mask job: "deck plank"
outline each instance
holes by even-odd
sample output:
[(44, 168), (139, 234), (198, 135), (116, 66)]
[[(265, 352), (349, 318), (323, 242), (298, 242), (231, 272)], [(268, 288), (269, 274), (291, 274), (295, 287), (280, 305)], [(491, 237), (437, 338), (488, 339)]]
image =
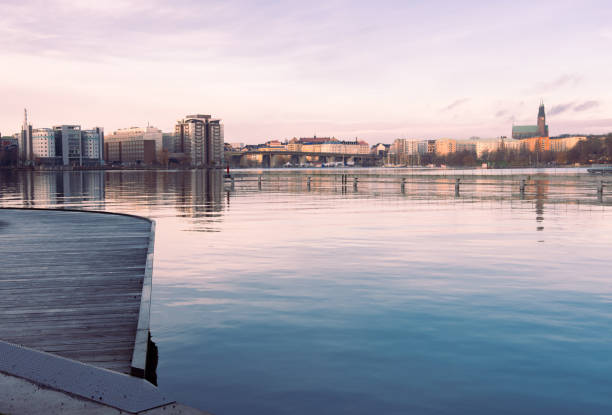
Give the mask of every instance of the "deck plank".
[(87, 212), (40, 210), (0, 209), (0, 339), (123, 373), (129, 373), (138, 322), (151, 223), (135, 217)]

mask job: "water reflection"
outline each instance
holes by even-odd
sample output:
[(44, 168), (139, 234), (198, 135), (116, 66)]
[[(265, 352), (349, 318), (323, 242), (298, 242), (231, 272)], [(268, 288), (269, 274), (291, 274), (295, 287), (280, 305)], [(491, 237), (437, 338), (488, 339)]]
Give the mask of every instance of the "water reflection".
[[(338, 175), (261, 172), (224, 185), (222, 173), (201, 171), (0, 173), (0, 204), (95, 208), (144, 215), (157, 220), (152, 315), (152, 331), (160, 350), (158, 374), (160, 386), (176, 399), (218, 414), (389, 414), (424, 413), (453, 414), (528, 413), (611, 413), (609, 356), (612, 284), (608, 277), (612, 224), (608, 196), (601, 205), (591, 182), (581, 177), (531, 177), (522, 198), (517, 178), (482, 177), (461, 179), (461, 194), (454, 196), (454, 178), (436, 177), (381, 177), (360, 178), (357, 189), (351, 179), (343, 184)], [(538, 244), (541, 235), (546, 217), (546, 244)]]

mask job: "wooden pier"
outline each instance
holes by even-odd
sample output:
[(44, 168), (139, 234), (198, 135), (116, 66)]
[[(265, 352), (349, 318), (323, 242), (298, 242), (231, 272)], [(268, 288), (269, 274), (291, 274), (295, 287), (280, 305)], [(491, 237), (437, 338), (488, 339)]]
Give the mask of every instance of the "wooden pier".
[(143, 377), (145, 370), (150, 303), (154, 223), (146, 219), (133, 216), (77, 211), (22, 209), (0, 209), (0, 340), (57, 355), (114, 371)]

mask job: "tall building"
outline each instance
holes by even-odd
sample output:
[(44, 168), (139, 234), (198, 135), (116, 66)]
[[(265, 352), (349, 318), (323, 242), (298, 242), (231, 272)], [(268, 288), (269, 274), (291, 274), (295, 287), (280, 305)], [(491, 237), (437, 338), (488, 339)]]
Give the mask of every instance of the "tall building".
[(53, 127), (55, 134), (56, 155), (62, 157), (62, 164), (66, 166), (70, 165), (83, 166), (83, 159), (81, 133), (81, 126), (77, 125), (60, 125)]
[(543, 137), (547, 137), (549, 136), (548, 131), (548, 127), (546, 123), (545, 111), (543, 102), (541, 102), (539, 108), (537, 122), (537, 126), (538, 136)]
[(223, 157), (224, 153), (224, 136), (223, 125), (220, 119), (212, 119), (210, 115), (195, 114), (197, 115), (187, 115), (183, 120), (179, 120), (175, 127), (175, 151), (186, 155), (193, 167), (205, 167), (209, 168), (222, 166), (224, 161)]
[(27, 113), (27, 109), (24, 109), (24, 119), (22, 127), (20, 141), (19, 146), (20, 162), (23, 164), (29, 164), (33, 163), (34, 159), (33, 147), (32, 138), (32, 125), (28, 123)]
[(541, 102), (539, 108), (537, 121), (537, 125), (514, 125), (512, 128), (512, 139), (523, 139), (535, 137), (549, 137), (548, 125), (546, 123), (545, 110), (543, 102)]

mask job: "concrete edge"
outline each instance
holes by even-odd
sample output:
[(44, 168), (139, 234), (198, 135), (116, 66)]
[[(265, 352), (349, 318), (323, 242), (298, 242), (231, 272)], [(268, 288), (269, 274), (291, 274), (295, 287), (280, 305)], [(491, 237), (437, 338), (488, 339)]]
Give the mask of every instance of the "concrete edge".
[(149, 219), (151, 223), (145, 271), (143, 281), (138, 321), (132, 357), (130, 374), (144, 379), (146, 375), (146, 370), (148, 346), (148, 339), (150, 327), (150, 315), (152, 288), (152, 279), (154, 252), (154, 248), (156, 224), (155, 221)]
[(121, 373), (98, 367), (49, 353), (6, 342), (0, 340), (0, 373), (27, 380), (42, 387), (67, 394), (132, 413), (136, 413), (166, 405), (175, 401), (168, 398), (156, 387), (145, 380)]

